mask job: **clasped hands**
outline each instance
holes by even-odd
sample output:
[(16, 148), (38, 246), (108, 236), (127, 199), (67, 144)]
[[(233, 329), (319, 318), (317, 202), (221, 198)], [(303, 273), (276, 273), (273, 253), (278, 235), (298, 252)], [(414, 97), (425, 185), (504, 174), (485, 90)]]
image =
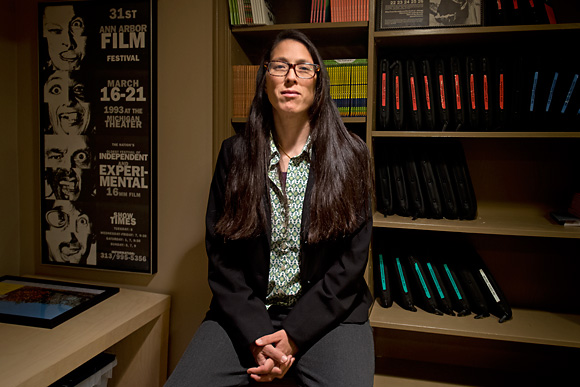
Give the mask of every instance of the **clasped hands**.
[(250, 347), (250, 348), (258, 366), (248, 369), (247, 371), (251, 378), (259, 382), (268, 382), (278, 378), (282, 378), (290, 368), (295, 360), (294, 356), (298, 350), (296, 346), (283, 329), (274, 333), (257, 339)]

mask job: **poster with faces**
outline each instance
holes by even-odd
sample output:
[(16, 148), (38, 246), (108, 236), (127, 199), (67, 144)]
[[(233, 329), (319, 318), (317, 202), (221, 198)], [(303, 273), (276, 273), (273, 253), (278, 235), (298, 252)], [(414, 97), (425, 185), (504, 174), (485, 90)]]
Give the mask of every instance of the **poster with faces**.
[(38, 11), (39, 35), (39, 90), (42, 197), (41, 213), (42, 231), (42, 262), (46, 264), (149, 273), (156, 272), (156, 166), (156, 142), (155, 45), (154, 0), (81, 0), (77, 1), (40, 3)]

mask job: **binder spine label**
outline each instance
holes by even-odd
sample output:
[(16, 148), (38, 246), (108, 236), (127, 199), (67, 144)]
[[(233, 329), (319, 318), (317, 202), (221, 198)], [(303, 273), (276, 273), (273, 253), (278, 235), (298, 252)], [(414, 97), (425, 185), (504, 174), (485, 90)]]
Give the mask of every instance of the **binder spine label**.
[(499, 89), (499, 106), (502, 111), (504, 108), (504, 97), (505, 99), (504, 88), (505, 84), (504, 83), (504, 73), (500, 74)]
[(496, 303), (500, 303), (500, 299), (490, 282), (488, 278), (482, 269), (480, 269), (479, 272), (485, 283), (492, 295)]
[(383, 258), (382, 254), (379, 254), (380, 271), (382, 287), (382, 290), (384, 291), (388, 290), (386, 288), (386, 282), (384, 266)]
[(382, 107), (386, 107), (386, 91), (387, 87), (386, 80), (386, 73), (383, 73), (382, 76), (381, 98), (381, 105)]
[(399, 110), (400, 110), (400, 80), (398, 74), (395, 78), (395, 97), (396, 109)]
[(419, 267), (417, 263), (415, 263), (415, 269), (417, 273), (422, 286), (425, 294), (427, 298), (431, 299), (431, 296), (426, 284), (426, 283)]
[(408, 293), (408, 289), (407, 286), (403, 272), (402, 266), (399, 258), (397, 257), (396, 259), (397, 267), (401, 281), (402, 286), (405, 293)]
[(458, 110), (460, 110), (462, 109), (461, 104), (461, 98), (460, 83), (459, 76), (460, 75), (456, 74), (454, 76), (455, 87), (456, 97), (456, 105)]
[(428, 77), (426, 76), (424, 76), (425, 90), (426, 101), (427, 109), (430, 110), (431, 110), (430, 96), (429, 91), (429, 84)]
[(429, 263), (428, 261), (427, 266), (432, 278), (435, 285), (440, 298), (443, 299), (445, 299), (444, 293), (443, 293), (440, 285), (437, 279), (432, 266), (430, 262)]
[(461, 294), (449, 269), (447, 264), (444, 264), (444, 267), (447, 275), (459, 300), (463, 299), (462, 298)]
[(537, 72), (535, 72), (534, 77), (530, 102), (530, 112), (533, 112), (534, 110), (535, 99), (537, 86), (538, 82), (539, 73)]
[(474, 74), (471, 74), (470, 77), (470, 93), (471, 103), (472, 109), (476, 110), (476, 104), (475, 87), (475, 83)]
[(446, 109), (445, 91), (444, 78), (442, 74), (439, 75), (440, 96), (441, 105), (442, 109)]
[(571, 97), (574, 91), (579, 75), (577, 74), (576, 73), (573, 79), (573, 80), (566, 98), (562, 109), (561, 112), (563, 114), (565, 113), (568, 105), (571, 99)]
[(484, 109), (487, 111), (489, 111), (489, 105), (488, 84), (488, 80), (487, 75), (484, 75), (483, 80), (483, 85), (484, 105)]
[(549, 112), (554, 93), (558, 78), (558, 73), (557, 71), (554, 75), (553, 81), (551, 86), (547, 102), (546, 107), (546, 112)]
[(413, 77), (410, 78), (411, 88), (412, 100), (413, 110), (416, 111), (418, 110), (417, 103), (417, 99), (415, 85), (415, 78)]

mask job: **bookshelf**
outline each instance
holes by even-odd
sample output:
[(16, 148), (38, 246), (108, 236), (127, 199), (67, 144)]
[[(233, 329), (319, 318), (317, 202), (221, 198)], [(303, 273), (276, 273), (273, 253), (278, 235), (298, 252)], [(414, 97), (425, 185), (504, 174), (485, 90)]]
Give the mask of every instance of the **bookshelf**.
[[(380, 131), (376, 129), (377, 58), (383, 53), (451, 52), (469, 50), (492, 51), (499, 54), (510, 53), (516, 48), (521, 53), (540, 52), (547, 55), (569, 51), (569, 44), (580, 39), (580, 11), (578, 5), (564, 0), (552, 1), (560, 24), (387, 30), (375, 31), (375, 8), (378, 0), (369, 0), (369, 22), (308, 23), (310, 1), (285, 2), (272, 0), (274, 13), (282, 15), (275, 25), (229, 28), (227, 2), (216, 2), (216, 56), (219, 60), (214, 76), (219, 106), (214, 107), (214, 140), (216, 156), (222, 140), (246, 121), (242, 118), (230, 119), (231, 80), (226, 78), (232, 64), (255, 64), (259, 55), (258, 49), (281, 29), (294, 28), (307, 33), (327, 59), (359, 57), (368, 59), (367, 118), (344, 118), (348, 126), (364, 137), (373, 155), (376, 143), (396, 138), (436, 142), (443, 138), (455, 138), (463, 144), (477, 198), (478, 212), (476, 220), (414, 219), (395, 215), (386, 217), (379, 213), (374, 214), (374, 240), (395, 240), (403, 235), (421, 243), (423, 236), (439, 238), (452, 246), (455, 240), (467, 240), (475, 247), (497, 279), (514, 311), (513, 320), (500, 324), (492, 317), (478, 321), (471, 317), (434, 316), (421, 310), (413, 313), (396, 306), (385, 309), (376, 303), (369, 316), (375, 333), (377, 367), (375, 385), (435, 385), (476, 384), (489, 379), (491, 374), (503, 376), (504, 380), (533, 381), (551, 372), (568, 375), (572, 372), (567, 367), (580, 360), (580, 306), (574, 273), (580, 272), (580, 228), (560, 226), (550, 219), (549, 211), (569, 205), (568, 193), (578, 188), (580, 161), (577, 156), (580, 140), (580, 131), (555, 131), (548, 126), (539, 130), (488, 132), (440, 132)], [(372, 286), (372, 263), (369, 263), (368, 280)], [(457, 378), (440, 377), (447, 373), (462, 375)], [(547, 367), (539, 367), (539, 359), (546, 360)]]

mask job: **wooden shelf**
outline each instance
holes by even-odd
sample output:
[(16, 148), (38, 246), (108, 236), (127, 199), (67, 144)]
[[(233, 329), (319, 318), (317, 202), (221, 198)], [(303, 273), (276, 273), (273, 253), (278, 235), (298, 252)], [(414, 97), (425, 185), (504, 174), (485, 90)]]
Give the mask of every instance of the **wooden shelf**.
[(497, 138), (580, 138), (580, 132), (444, 132), (422, 131), (372, 131), (371, 135), (374, 138), (390, 137), (417, 138)]
[(432, 44), (443, 46), (467, 43), (471, 45), (483, 44), (508, 44), (513, 48), (516, 42), (529, 46), (529, 45), (552, 46), (554, 42), (550, 39), (564, 34), (568, 35), (580, 33), (580, 23), (566, 23), (560, 24), (501, 26), (442, 28), (399, 29), (379, 31), (374, 31), (374, 39), (378, 46), (398, 47), (425, 46)]
[(363, 58), (368, 58), (368, 22), (337, 22), (335, 23), (310, 23), (278, 24), (262, 26), (238, 27), (232, 28), (232, 34), (244, 53), (249, 59), (251, 63), (256, 63), (261, 57), (263, 50), (275, 37), (279, 32), (288, 29), (296, 29), (305, 32), (317, 48), (324, 59)]
[(366, 35), (368, 27), (368, 22), (360, 21), (358, 22), (340, 22), (318, 23), (299, 23), (279, 24), (256, 26), (238, 26), (232, 27), (232, 33), (237, 34), (257, 34), (261, 35), (270, 31), (279, 32), (288, 29), (297, 29), (306, 31), (310, 34), (319, 31), (327, 31), (335, 29), (340, 30), (341, 34), (353, 29), (358, 30), (363, 29)]
[[(343, 122), (348, 124), (349, 123), (355, 123), (362, 124), (366, 123), (367, 118), (365, 117), (342, 117)], [(231, 117), (231, 122), (235, 124), (242, 124), (246, 123), (247, 119), (246, 117)]]
[(45, 386), (49, 385), (100, 353), (106, 351), (114, 353), (117, 357), (118, 363), (113, 374), (112, 385), (159, 386), (165, 382), (167, 369), (167, 347), (169, 319), (170, 296), (127, 289), (120, 289), (119, 293), (52, 329), (48, 329), (8, 324), (0, 324), (0, 340), (2, 347), (0, 354), (0, 375), (2, 375), (2, 386)]
[(513, 309), (513, 319), (500, 324), (495, 316), (474, 320), (474, 315), (459, 317), (446, 315), (440, 316), (421, 311), (413, 312), (403, 309), (395, 303), (389, 308), (384, 308), (375, 302), (370, 317), (371, 327), (448, 335), (475, 338), (569, 347), (580, 348), (580, 316), (522, 309)]
[(538, 205), (517, 203), (478, 202), (478, 214), (476, 220), (462, 220), (432, 219), (404, 217), (396, 215), (390, 215), (386, 217), (380, 213), (374, 213), (374, 227), (425, 230), (482, 234), (562, 238), (580, 238), (580, 227), (566, 227), (558, 224), (551, 220), (549, 215), (550, 209)]

